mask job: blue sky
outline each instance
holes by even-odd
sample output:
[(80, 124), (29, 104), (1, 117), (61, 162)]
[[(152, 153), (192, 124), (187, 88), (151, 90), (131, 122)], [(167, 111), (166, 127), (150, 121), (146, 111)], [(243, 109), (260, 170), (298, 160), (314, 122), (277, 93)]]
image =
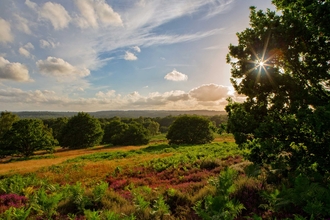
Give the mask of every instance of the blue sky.
[(270, 0), (102, 0), (55, 0), (51, 1), (37, 0), (14, 1), (10, 0), (1, 0), (0, 5), (0, 111), (90, 111), (113, 110), (194, 110), (198, 109), (223, 110), (228, 96), (236, 98), (230, 83), (230, 68), (225, 59), (230, 43), (237, 44), (236, 33), (244, 30), (249, 24), (249, 7), (253, 5), (262, 10), (268, 8), (275, 10)]

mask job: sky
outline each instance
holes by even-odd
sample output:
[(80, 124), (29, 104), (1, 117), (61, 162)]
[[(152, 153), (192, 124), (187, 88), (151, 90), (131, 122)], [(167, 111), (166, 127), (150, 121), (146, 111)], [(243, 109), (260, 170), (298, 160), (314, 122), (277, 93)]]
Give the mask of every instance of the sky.
[(0, 111), (79, 111), (134, 110), (223, 110), (227, 103), (226, 98), (231, 97), (238, 101), (230, 82), (230, 66), (225, 62), (229, 44), (237, 45), (236, 33), (249, 27), (249, 6), (255, 6), (259, 9), (275, 9), (270, 0), (119, 0), (0, 0)]

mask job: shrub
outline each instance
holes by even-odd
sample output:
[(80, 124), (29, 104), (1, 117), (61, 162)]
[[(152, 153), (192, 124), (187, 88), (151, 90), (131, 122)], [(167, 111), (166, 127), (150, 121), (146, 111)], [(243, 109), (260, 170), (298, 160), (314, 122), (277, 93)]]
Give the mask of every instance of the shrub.
[(85, 148), (92, 147), (100, 143), (102, 139), (103, 133), (100, 122), (86, 113), (80, 112), (75, 116), (71, 117), (67, 123), (63, 128), (60, 140), (60, 144), (62, 147), (66, 147), (74, 149), (81, 148)]
[(199, 116), (191, 116), (185, 115), (177, 118), (170, 127), (166, 137), (169, 141), (169, 144), (201, 144), (210, 143), (214, 138), (212, 131), (212, 123), (207, 119), (203, 117)]

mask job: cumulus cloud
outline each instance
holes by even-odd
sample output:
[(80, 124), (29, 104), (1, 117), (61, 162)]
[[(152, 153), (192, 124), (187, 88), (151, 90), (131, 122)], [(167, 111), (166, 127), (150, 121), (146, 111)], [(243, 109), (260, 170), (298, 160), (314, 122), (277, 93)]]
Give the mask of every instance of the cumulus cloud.
[(64, 7), (58, 3), (46, 2), (42, 7), (39, 13), (41, 17), (51, 22), (55, 30), (57, 30), (62, 29), (67, 27), (71, 19), (70, 15), (68, 13)]
[(17, 29), (29, 35), (33, 34), (32, 33), (29, 26), (29, 22), (26, 18), (19, 16), (21, 15), (15, 14), (14, 16), (16, 20), (16, 24), (15, 25)]
[(133, 53), (126, 51), (124, 58), (125, 60), (134, 61), (132, 60), (137, 60), (138, 59)]
[(28, 50), (22, 47), (20, 47), (18, 51), (19, 51), (20, 54), (26, 57), (30, 57), (31, 54), (30, 53)]
[(37, 10), (37, 6), (38, 7), (36, 3), (29, 1), (31, 0), (26, 0), (25, 3), (28, 7), (34, 10)]
[(95, 96), (99, 98), (107, 98), (114, 97), (116, 92), (115, 90), (111, 90), (106, 92), (99, 91), (98, 94), (97, 92)]
[(193, 89), (189, 92), (189, 94), (190, 96), (198, 101), (205, 101), (203, 102), (212, 101), (217, 101), (228, 97), (228, 94), (230, 91), (229, 87), (220, 85), (212, 84), (205, 84)]
[(4, 42), (2, 43), (8, 42), (12, 42), (13, 40), (13, 36), (11, 32), (11, 30), (10, 23), (5, 20), (1, 18), (0, 19), (0, 25), (1, 29), (0, 34), (0, 42)]
[(105, 25), (113, 25), (115, 26), (122, 25), (122, 21), (120, 15), (112, 9), (113, 8), (104, 1), (106, 0), (75, 0), (75, 4), (76, 4), (81, 14), (81, 16), (77, 18), (77, 23), (81, 28), (85, 28), (90, 27), (96, 28), (99, 26), (99, 22), (100, 22)]
[(12, 63), (2, 57), (0, 57), (0, 79), (10, 80), (22, 82), (26, 81), (30, 81), (29, 73), (27, 68), (26, 66), (19, 63), (14, 62)]
[(186, 81), (188, 80), (188, 76), (174, 69), (174, 70), (169, 73), (165, 75), (164, 79), (172, 81)]
[(134, 46), (133, 48), (136, 52), (140, 53), (141, 51), (141, 50), (138, 46)]
[(56, 45), (53, 41), (49, 40), (47, 40), (41, 39), (39, 42), (40, 47), (44, 49), (47, 48), (55, 48), (56, 46)]
[(53, 57), (49, 57), (45, 60), (39, 60), (35, 63), (39, 69), (39, 71), (45, 75), (49, 75), (57, 77), (83, 77), (87, 76), (91, 73), (88, 69), (84, 68), (80, 68), (73, 66), (69, 63), (60, 58)]
[(26, 57), (32, 57), (32, 56), (29, 51), (29, 49), (34, 49), (34, 45), (33, 47), (32, 43), (28, 42), (30, 43), (28, 43), (22, 47), (20, 47), (18, 51), (19, 51), (20, 54)]

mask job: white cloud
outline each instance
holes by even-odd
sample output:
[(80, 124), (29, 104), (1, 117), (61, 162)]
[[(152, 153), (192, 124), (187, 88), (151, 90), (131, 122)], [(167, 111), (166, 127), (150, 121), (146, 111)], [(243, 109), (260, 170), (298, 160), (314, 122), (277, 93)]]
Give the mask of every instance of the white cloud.
[(13, 36), (11, 32), (11, 30), (10, 23), (5, 20), (1, 18), (0, 19), (0, 42), (4, 42), (2, 43), (8, 42), (12, 42), (13, 40)]
[(28, 7), (34, 10), (37, 10), (38, 7), (36, 3), (29, 1), (31, 0), (26, 0), (25, 3)]
[(229, 96), (229, 92), (231, 91), (229, 87), (220, 85), (212, 84), (205, 84), (193, 89), (189, 92), (189, 94), (190, 96), (198, 101), (204, 101), (202, 102), (209, 101), (217, 101), (228, 97)]
[(26, 57), (33, 57), (29, 51), (29, 49), (34, 49), (34, 45), (33, 47), (32, 43), (28, 42), (30, 43), (28, 43), (22, 47), (20, 47), (18, 51), (19, 51), (20, 54)]
[(103, 0), (76, 0), (75, 3), (77, 6), (81, 14), (81, 17), (77, 17), (77, 22), (79, 27), (84, 28), (91, 27), (96, 28), (99, 26), (99, 22), (100, 22), (105, 25), (113, 25), (115, 26), (122, 25), (122, 21), (120, 15), (112, 9), (113, 8), (109, 5)]
[(106, 92), (105, 93), (101, 91), (100, 90), (97, 94), (96, 92), (96, 97), (101, 98), (107, 98), (114, 97), (116, 92), (115, 90), (111, 90)]
[(29, 35), (33, 34), (32, 33), (29, 26), (29, 22), (26, 18), (22, 17), (18, 14), (14, 14), (14, 16), (16, 20), (15, 27), (19, 30)]
[(28, 42), (25, 46), (24, 44), (24, 48), (29, 49), (34, 49), (34, 47), (32, 43), (30, 42)]
[(204, 18), (204, 19), (208, 19), (215, 16), (216, 15), (223, 13), (227, 11), (232, 8), (234, 0), (220, 0), (216, 1), (213, 1), (213, 3), (211, 7), (210, 6), (210, 11), (208, 13)]
[(50, 57), (49, 57), (45, 60), (39, 60), (35, 63), (39, 69), (39, 71), (45, 75), (49, 75), (57, 77), (83, 77), (87, 76), (91, 73), (88, 69), (84, 68), (80, 68), (73, 66), (69, 63), (60, 58)]
[(55, 30), (57, 30), (62, 29), (67, 27), (71, 19), (71, 17), (63, 6), (59, 4), (50, 2), (46, 2), (42, 7), (39, 12), (41, 17), (51, 22)]
[(134, 46), (133, 48), (136, 52), (140, 53), (141, 51), (141, 50), (138, 46)]
[(47, 48), (55, 48), (56, 46), (56, 45), (53, 41), (49, 40), (47, 40), (41, 39), (39, 42), (40, 47), (44, 49)]
[(23, 47), (20, 47), (18, 51), (19, 51), (20, 54), (26, 57), (30, 57), (31, 55), (29, 51)]
[(126, 51), (124, 58), (125, 60), (134, 61), (132, 60), (137, 60), (138, 59), (133, 53)]
[(188, 76), (174, 69), (173, 71), (167, 74), (166, 75), (164, 78), (164, 79), (172, 81), (186, 81), (188, 80)]
[(12, 63), (2, 57), (0, 57), (0, 79), (10, 80), (22, 82), (27, 81), (31, 81), (30, 79), (28, 70), (26, 66), (19, 63), (14, 62)]

